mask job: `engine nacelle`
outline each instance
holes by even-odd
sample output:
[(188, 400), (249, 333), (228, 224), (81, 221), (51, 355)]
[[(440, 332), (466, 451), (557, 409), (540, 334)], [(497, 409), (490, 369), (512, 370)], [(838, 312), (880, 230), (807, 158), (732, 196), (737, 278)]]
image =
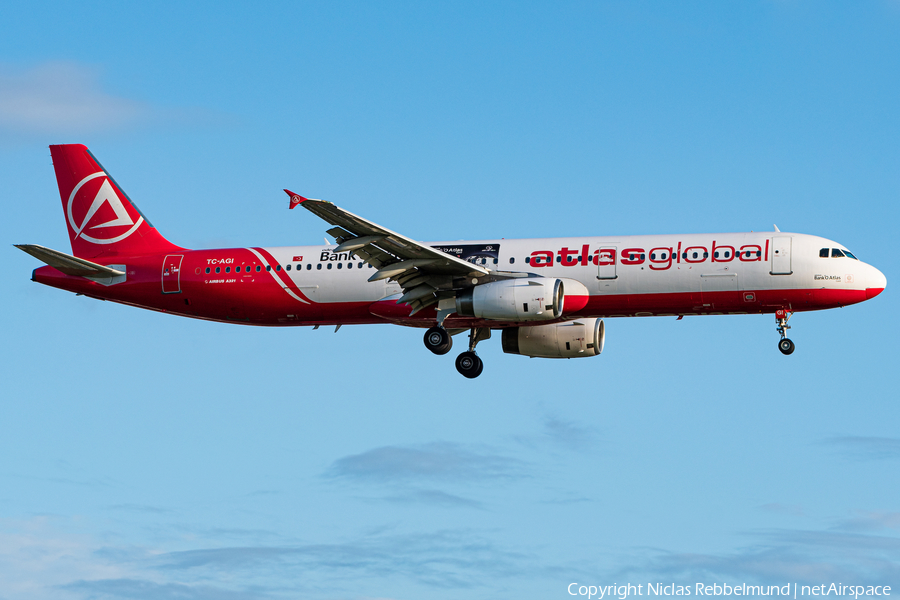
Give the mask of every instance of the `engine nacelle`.
[(602, 352), (605, 341), (605, 327), (601, 318), (586, 318), (568, 322), (543, 325), (507, 328), (502, 331), (502, 348), (505, 353), (544, 358), (571, 358), (595, 356)]
[(503, 280), (478, 285), (458, 293), (456, 299), (456, 311), (458, 315), (463, 316), (506, 321), (529, 321), (552, 320), (562, 316), (566, 285), (561, 279), (541, 278), (523, 278)]

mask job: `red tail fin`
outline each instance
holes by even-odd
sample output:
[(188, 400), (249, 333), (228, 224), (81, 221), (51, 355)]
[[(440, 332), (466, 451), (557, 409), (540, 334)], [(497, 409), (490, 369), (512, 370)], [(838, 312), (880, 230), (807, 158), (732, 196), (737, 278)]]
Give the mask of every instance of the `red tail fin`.
[(51, 145), (50, 148), (73, 252), (76, 257), (93, 258), (100, 256), (157, 254), (183, 250), (167, 241), (150, 223), (83, 144)]

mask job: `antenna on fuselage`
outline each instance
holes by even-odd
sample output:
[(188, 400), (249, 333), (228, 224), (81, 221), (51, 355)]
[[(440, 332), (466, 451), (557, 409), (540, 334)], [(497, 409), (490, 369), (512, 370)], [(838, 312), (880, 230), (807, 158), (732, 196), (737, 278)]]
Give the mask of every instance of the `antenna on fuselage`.
[(776, 226), (778, 225), (773, 224), (773, 225), (775, 232), (779, 232), (780, 234), (780, 229)]

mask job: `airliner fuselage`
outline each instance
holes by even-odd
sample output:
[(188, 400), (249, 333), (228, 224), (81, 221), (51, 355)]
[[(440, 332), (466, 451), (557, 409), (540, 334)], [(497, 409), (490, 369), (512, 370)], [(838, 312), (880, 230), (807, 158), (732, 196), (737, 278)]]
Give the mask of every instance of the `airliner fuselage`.
[(792, 313), (845, 306), (871, 299), (885, 289), (886, 277), (836, 242), (807, 234), (767, 232), (487, 240), (419, 243), (324, 201), (304, 198), (287, 190), (291, 208), (302, 206), (334, 226), (327, 231), (336, 241), (335, 245), (187, 250), (163, 238), (83, 145), (50, 146), (72, 247), (73, 255), (34, 245), (18, 246), (49, 265), (34, 270), (33, 281), (91, 297), (204, 320), (263, 326), (307, 326), (387, 323), (426, 328), (425, 345), (437, 355), (449, 352), (453, 334), (469, 329), (469, 349), (457, 358), (457, 369), (467, 377), (476, 377), (484, 367), (474, 348), (494, 330), (502, 330), (503, 351), (535, 357), (568, 358), (599, 355), (605, 341), (605, 317), (775, 313), (781, 352), (791, 354), (795, 347), (785, 334)]

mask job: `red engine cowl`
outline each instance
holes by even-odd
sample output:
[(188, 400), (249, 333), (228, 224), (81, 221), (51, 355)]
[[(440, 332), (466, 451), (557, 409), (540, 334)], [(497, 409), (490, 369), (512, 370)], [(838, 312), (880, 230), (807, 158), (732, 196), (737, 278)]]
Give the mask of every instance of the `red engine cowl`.
[(505, 353), (544, 358), (571, 358), (597, 356), (602, 352), (605, 342), (605, 327), (601, 318), (586, 318), (563, 323), (507, 328), (502, 331), (502, 348)]

